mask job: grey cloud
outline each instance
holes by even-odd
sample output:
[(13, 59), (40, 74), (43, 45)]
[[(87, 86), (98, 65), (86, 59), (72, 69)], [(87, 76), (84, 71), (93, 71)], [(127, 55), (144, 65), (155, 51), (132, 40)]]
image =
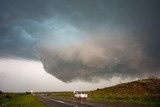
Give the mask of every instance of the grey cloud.
[(82, 80), (89, 81), (94, 81), (95, 78), (101, 78), (108, 79), (114, 77), (112, 76), (117, 76), (124, 77), (122, 76), (137, 77), (146, 77), (152, 74), (157, 74), (157, 72), (159, 76), (159, 64), (155, 65), (151, 63), (155, 63), (155, 59), (148, 57), (143, 51), (143, 47), (139, 46), (140, 45), (135, 42), (132, 43), (134, 44), (130, 44), (131, 41), (127, 38), (119, 37), (118, 40), (116, 36), (116, 38), (106, 37), (98, 37), (99, 40), (91, 38), (90, 39), (79, 44), (74, 44), (70, 46), (64, 47), (45, 46), (45, 48), (40, 47), (38, 53), (41, 57), (41, 60), (44, 65), (45, 70), (59, 79), (65, 82), (69, 82), (80, 79)]
[(78, 1), (72, 0), (13, 0), (15, 1), (7, 0), (1, 0), (0, 7), (0, 57), (18, 57), (33, 60), (41, 60), (46, 71), (65, 82), (79, 79), (89, 81), (91, 81), (95, 78), (108, 78), (118, 74), (119, 76), (144, 77), (150, 75), (159, 75), (160, 53), (160, 48), (159, 50), (160, 42), (159, 32), (160, 26), (159, 1), (145, 0), (130, 1), (126, 0), (85, 0)]

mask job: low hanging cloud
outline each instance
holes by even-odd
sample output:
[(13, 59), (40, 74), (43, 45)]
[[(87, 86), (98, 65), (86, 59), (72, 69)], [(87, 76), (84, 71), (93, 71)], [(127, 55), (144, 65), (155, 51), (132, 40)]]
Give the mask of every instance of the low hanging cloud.
[(150, 75), (156, 73), (156, 69), (155, 71), (153, 62), (154, 63), (153, 59), (147, 56), (143, 51), (143, 47), (142, 47), (135, 41), (129, 39), (129, 38), (121, 36), (121, 37), (99, 36), (88, 36), (89, 38), (83, 41), (66, 46), (57, 46), (45, 44), (37, 48), (38, 52), (37, 52), (41, 58), (45, 70), (59, 79), (65, 82), (70, 82), (76, 80), (91, 81), (89, 82), (97, 81), (101, 78), (102, 79), (109, 79), (113, 77), (114, 76), (124, 77), (124, 76), (133, 78), (138, 77), (145, 77)]
[(101, 78), (106, 79), (112, 78), (113, 76), (139, 78), (147, 77), (151, 75), (160, 76), (160, 35), (159, 27), (160, 28), (159, 0), (153, 2), (149, 0), (135, 1), (130, 2), (126, 0), (122, 1), (117, 0), (116, 2), (112, 0), (89, 0), (85, 1), (65, 0), (53, 0), (55, 1), (47, 0), (43, 1), (31, 0), (23, 1), (25, 0), (17, 0), (13, 1), (7, 0), (2, 0), (0, 7), (0, 58), (24, 58), (24, 59), (41, 61), (46, 71), (64, 82), (69, 82), (77, 80), (88, 81), (97, 81)]

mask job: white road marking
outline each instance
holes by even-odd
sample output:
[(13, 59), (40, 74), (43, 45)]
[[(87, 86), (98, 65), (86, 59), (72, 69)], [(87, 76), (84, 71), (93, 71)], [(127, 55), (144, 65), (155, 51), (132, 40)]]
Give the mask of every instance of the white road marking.
[(53, 99), (51, 100), (61, 103), (65, 103), (63, 101), (57, 100), (53, 100)]
[(42, 96), (42, 98), (48, 99), (53, 101), (61, 103), (66, 103), (64, 101), (52, 99), (53, 98), (49, 98)]
[[(73, 104), (65, 102), (64, 101), (58, 100), (52, 98), (44, 97), (46, 96), (41, 96), (42, 98), (54, 101), (60, 103), (61, 103), (75, 107), (80, 107), (76, 104)], [(76, 103), (76, 101), (72, 101), (75, 103)], [(83, 104), (82, 102), (81, 104)]]

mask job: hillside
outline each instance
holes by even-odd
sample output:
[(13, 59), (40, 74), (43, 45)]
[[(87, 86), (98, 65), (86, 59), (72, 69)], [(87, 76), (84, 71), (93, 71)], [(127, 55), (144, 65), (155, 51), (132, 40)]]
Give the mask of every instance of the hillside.
[(153, 79), (145, 79), (131, 82), (119, 84), (115, 86), (103, 88), (104, 89), (98, 89), (94, 91), (89, 91), (88, 94), (91, 99), (102, 100), (115, 101), (128, 102), (133, 103), (150, 104), (154, 104), (159, 105), (160, 103), (160, 79), (156, 79), (152, 78)]

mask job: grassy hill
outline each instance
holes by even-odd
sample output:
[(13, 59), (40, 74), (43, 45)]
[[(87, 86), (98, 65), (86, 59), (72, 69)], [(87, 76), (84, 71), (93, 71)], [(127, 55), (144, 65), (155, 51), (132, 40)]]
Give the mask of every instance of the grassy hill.
[(105, 88), (101, 89), (98, 89), (94, 91), (89, 91), (88, 94), (91, 99), (100, 100), (108, 101), (125, 102), (134, 103), (147, 104), (160, 105), (160, 79), (153, 78), (151, 79), (145, 79), (131, 82), (119, 84), (115, 86)]

